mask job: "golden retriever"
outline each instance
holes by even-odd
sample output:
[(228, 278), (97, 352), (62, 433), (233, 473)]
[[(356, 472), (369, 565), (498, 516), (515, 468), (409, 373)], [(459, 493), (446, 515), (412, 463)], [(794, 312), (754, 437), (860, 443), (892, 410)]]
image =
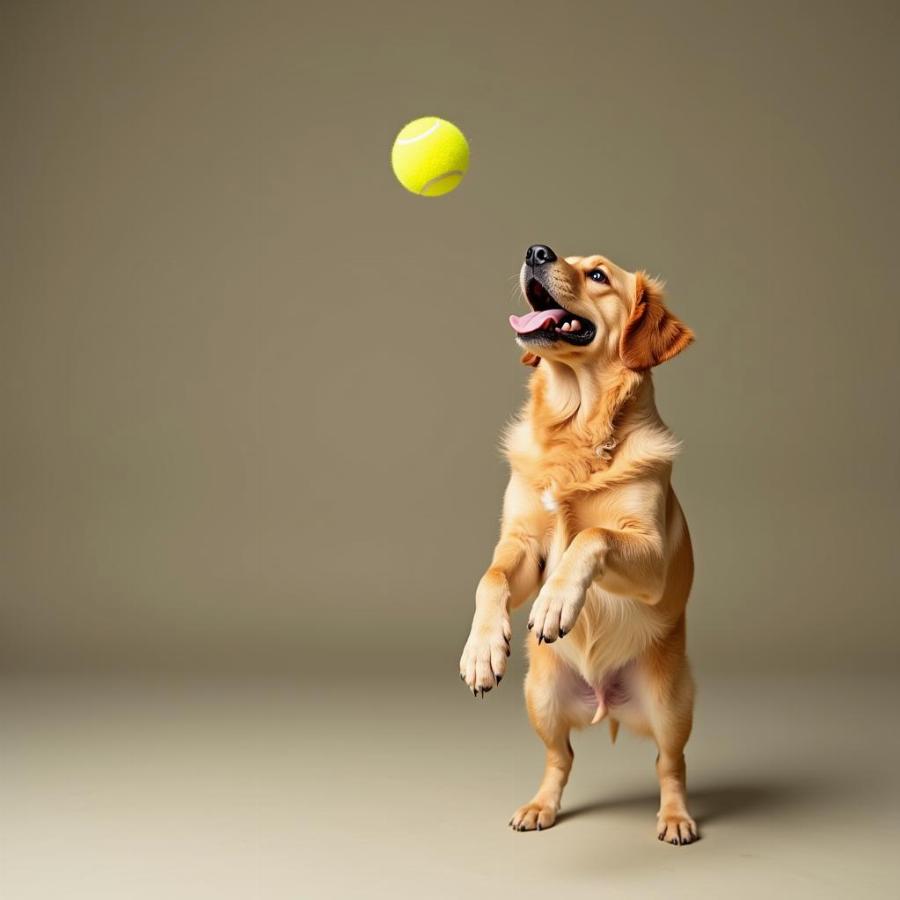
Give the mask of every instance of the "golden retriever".
[(520, 832), (553, 826), (574, 757), (569, 730), (608, 719), (613, 742), (620, 724), (656, 740), (660, 795), (657, 837), (680, 846), (697, 840), (698, 830), (686, 806), (684, 747), (691, 731), (694, 687), (685, 652), (685, 610), (693, 576), (692, 548), (685, 519), (669, 480), (678, 443), (660, 418), (655, 405), (651, 368), (681, 352), (693, 339), (693, 333), (664, 306), (661, 284), (643, 272), (627, 272), (601, 255), (561, 259), (545, 244), (529, 247), (521, 273), (521, 287), (532, 311), (509, 319), (528, 365), (534, 365), (529, 399), (504, 438), (511, 475), (504, 497), (501, 533), (490, 565), (478, 584), (472, 628), (460, 660), (460, 677), (477, 696), (500, 684), (509, 654), (510, 612), (537, 593), (528, 620), (529, 669), (524, 686), (529, 719), (546, 746), (546, 768), (536, 795), (514, 813), (509, 825)]

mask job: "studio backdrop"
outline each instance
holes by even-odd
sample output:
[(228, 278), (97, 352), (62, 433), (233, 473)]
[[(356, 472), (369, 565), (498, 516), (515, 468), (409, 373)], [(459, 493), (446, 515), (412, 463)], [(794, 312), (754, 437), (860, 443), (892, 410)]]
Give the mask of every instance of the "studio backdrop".
[[(515, 279), (526, 246), (543, 241), (564, 254), (602, 252), (629, 270), (643, 268), (667, 280), (669, 304), (698, 334), (695, 346), (655, 374), (660, 410), (684, 445), (673, 479), (692, 529), (698, 568), (690, 609), (689, 653), (699, 666), (750, 669), (885, 666), (893, 659), (897, 624), (898, 395), (897, 162), (899, 94), (895, 4), (741, 4), (457, 3), (453, 11), (401, 4), (82, 4), (6, 4), (0, 38), (2, 290), (0, 294), (0, 659), (6, 670), (108, 668), (391, 672), (409, 669), (454, 679), (478, 581), (496, 537), (505, 472), (497, 439), (524, 396), (527, 375), (505, 319), (524, 308)], [(395, 184), (388, 156), (397, 129), (420, 114), (456, 121), (471, 140), (471, 169), (459, 190), (439, 200), (418, 199)]]

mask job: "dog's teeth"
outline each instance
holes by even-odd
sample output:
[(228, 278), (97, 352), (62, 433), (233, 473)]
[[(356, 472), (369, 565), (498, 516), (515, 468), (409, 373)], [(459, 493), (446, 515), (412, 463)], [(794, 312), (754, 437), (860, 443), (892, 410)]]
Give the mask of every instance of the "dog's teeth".
[(570, 332), (571, 327), (569, 322), (567, 322), (562, 325), (562, 331), (566, 332)]
[(579, 320), (574, 320), (571, 324), (570, 330), (573, 332), (580, 331), (581, 329), (581, 324)]

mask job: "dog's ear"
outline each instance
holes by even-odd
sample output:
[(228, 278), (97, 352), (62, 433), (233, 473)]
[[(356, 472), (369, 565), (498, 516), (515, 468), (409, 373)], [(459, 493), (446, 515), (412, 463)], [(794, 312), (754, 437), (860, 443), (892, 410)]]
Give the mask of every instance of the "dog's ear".
[(525, 365), (535, 367), (540, 363), (540, 357), (530, 352), (527, 351), (521, 356), (520, 361)]
[(642, 271), (636, 274), (636, 298), (634, 308), (620, 339), (620, 357), (627, 367), (633, 370), (646, 370), (674, 357), (689, 345), (694, 339), (694, 333), (665, 307), (663, 300), (663, 285)]

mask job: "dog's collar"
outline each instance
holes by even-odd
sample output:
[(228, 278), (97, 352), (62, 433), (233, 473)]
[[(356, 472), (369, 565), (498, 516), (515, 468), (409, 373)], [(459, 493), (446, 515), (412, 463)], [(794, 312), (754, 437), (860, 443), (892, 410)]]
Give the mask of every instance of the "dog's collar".
[(619, 443), (616, 439), (611, 437), (596, 447), (594, 452), (597, 457), (605, 461), (608, 461), (612, 459), (612, 452)]

